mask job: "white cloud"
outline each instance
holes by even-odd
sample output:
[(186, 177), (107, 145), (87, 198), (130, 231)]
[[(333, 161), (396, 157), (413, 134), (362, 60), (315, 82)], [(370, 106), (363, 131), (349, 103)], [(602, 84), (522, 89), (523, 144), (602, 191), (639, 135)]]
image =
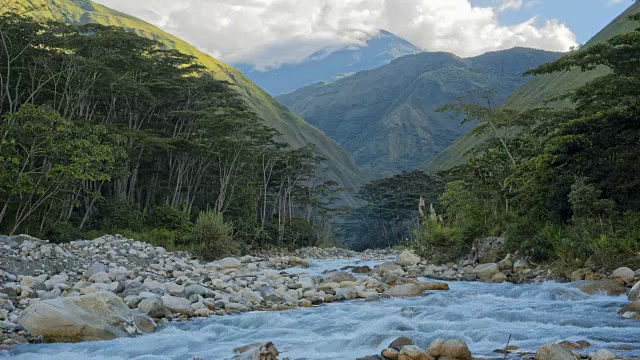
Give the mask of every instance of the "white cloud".
[(521, 46), (560, 51), (565, 51), (576, 44), (576, 38), (572, 31), (563, 24), (555, 20), (539, 23), (536, 18), (514, 25), (500, 24), (498, 17), (499, 12), (507, 9), (514, 10), (523, 6), (523, 0), (501, 0), (491, 7), (472, 6), (469, 0), (134, 0), (96, 0), (102, 4), (138, 16), (191, 43), (226, 62), (251, 64), (263, 69), (301, 61), (318, 50), (360, 44), (380, 28), (393, 32), (427, 51), (449, 51), (461, 56), (473, 56), (489, 51)]

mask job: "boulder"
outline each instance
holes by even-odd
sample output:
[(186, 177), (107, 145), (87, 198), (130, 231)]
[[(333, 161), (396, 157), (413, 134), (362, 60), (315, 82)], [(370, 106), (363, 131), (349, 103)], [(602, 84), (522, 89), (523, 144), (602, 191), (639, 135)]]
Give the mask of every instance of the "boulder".
[(619, 356), (608, 350), (604, 349), (599, 349), (596, 353), (592, 355), (591, 360), (612, 360), (620, 358)]
[(618, 314), (624, 316), (622, 317), (638, 320), (640, 320), (640, 300), (637, 300), (624, 306), (618, 313)]
[(627, 285), (632, 283), (634, 279), (635, 276), (634, 271), (629, 268), (625, 267), (622, 267), (617, 269), (612, 273), (611, 278), (611, 279), (622, 282), (622, 284)]
[(236, 268), (240, 268), (241, 266), (241, 262), (239, 259), (231, 257), (230, 257), (219, 260), (217, 263), (223, 268), (226, 269)]
[(442, 283), (430, 282), (428, 283), (421, 283), (419, 284), (421, 287), (423, 291), (448, 291), (450, 286), (446, 283)]
[(381, 354), (382, 355), (384, 359), (391, 360), (397, 360), (399, 356), (399, 351), (395, 349), (391, 348), (387, 348), (382, 351)]
[(385, 262), (385, 263), (378, 265), (377, 265), (373, 268), (375, 269), (384, 274), (384, 273), (391, 272), (402, 269), (401, 266), (394, 262)]
[(93, 274), (89, 279), (89, 281), (96, 283), (111, 283), (111, 281), (108, 274), (105, 272), (100, 272)]
[(360, 266), (352, 269), (352, 272), (358, 274), (368, 274), (370, 271), (371, 273), (371, 268), (368, 266)]
[(512, 256), (511, 254), (508, 254), (502, 261), (498, 262), (498, 266), (500, 271), (508, 270), (511, 271), (513, 267), (513, 263)]
[(155, 330), (155, 324), (145, 316), (132, 312), (120, 298), (111, 292), (95, 292), (85, 296), (59, 298), (33, 303), (20, 314), (19, 324), (26, 329), (34, 336), (42, 336), (48, 342), (72, 342), (110, 340), (122, 336), (145, 333)]
[(476, 273), (482, 281), (490, 281), (499, 271), (498, 265), (495, 263), (489, 263), (487, 264), (483, 264), (479, 265), (474, 269), (474, 273)]
[(175, 297), (170, 295), (163, 295), (162, 299), (164, 307), (171, 311), (173, 313), (175, 313), (189, 316), (193, 315), (194, 310), (190, 305), (190, 301), (186, 299), (182, 298)]
[(580, 290), (588, 294), (593, 295), (597, 293), (605, 293), (610, 296), (617, 296), (625, 294), (627, 293), (626, 287), (619, 282), (612, 280), (602, 280), (584, 284), (579, 287)]
[(159, 313), (164, 309), (164, 305), (163, 300), (159, 297), (151, 297), (142, 300), (138, 305), (138, 309), (143, 312), (151, 316), (153, 316)]
[(309, 264), (308, 261), (299, 257), (292, 256), (289, 260), (289, 265), (293, 267), (296, 267), (309, 268)]
[(442, 356), (442, 351), (444, 343), (445, 345), (445, 340), (443, 339), (435, 339), (430, 345), (427, 351), (429, 355), (433, 356), (434, 358), (438, 358)]
[(507, 277), (504, 273), (500, 272), (499, 272), (492, 277), (491, 280), (492, 283), (504, 283), (506, 280), (507, 282)]
[(640, 281), (634, 285), (628, 295), (628, 300), (634, 302), (632, 301), (640, 300)]
[(433, 358), (425, 352), (425, 351), (414, 345), (407, 345), (402, 347), (400, 351), (398, 356), (398, 360), (433, 360)]
[(525, 269), (528, 269), (529, 265), (529, 264), (528, 260), (524, 259), (520, 259), (514, 263), (513, 270), (515, 273), (519, 273)]
[(421, 260), (420, 256), (414, 254), (408, 251), (403, 251), (398, 257), (396, 262), (400, 265), (405, 267), (417, 265), (420, 261)]
[(483, 263), (494, 263), (498, 261), (498, 255), (502, 249), (505, 243), (505, 239), (501, 237), (487, 237), (489, 238), (479, 239), (475, 240), (472, 252), (472, 257), (476, 262)]
[(99, 262), (94, 262), (84, 273), (85, 277), (89, 278), (95, 274), (102, 272), (108, 273), (109, 271), (109, 267)]
[(577, 360), (576, 356), (567, 348), (561, 345), (557, 344), (546, 344), (537, 350), (535, 358), (537, 360)]
[(387, 347), (393, 349), (400, 351), (404, 346), (412, 345), (415, 345), (413, 341), (410, 338), (406, 337), (400, 337), (396, 339)]
[(416, 297), (423, 296), (424, 292), (421, 286), (416, 284), (405, 284), (403, 285), (397, 285), (392, 287), (384, 292), (385, 295), (392, 297)]
[(354, 282), (358, 280), (351, 274), (344, 271), (333, 271), (328, 273), (323, 276), (323, 282), (326, 283), (338, 283), (350, 281)]
[(233, 358), (235, 360), (278, 360), (279, 353), (277, 349), (273, 343), (270, 342), (262, 346), (254, 346), (256, 347), (249, 346), (242, 348), (243, 352)]
[(461, 340), (448, 340), (442, 344), (441, 352), (442, 356), (446, 357), (450, 359), (463, 360), (472, 360), (471, 352), (465, 342)]

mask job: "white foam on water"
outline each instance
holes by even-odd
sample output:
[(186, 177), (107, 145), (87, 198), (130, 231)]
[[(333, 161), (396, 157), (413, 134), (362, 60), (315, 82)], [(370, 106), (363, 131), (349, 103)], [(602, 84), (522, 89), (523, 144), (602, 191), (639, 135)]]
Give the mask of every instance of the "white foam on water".
[[(511, 343), (526, 351), (534, 351), (542, 345), (563, 340), (587, 340), (593, 345), (583, 352), (593, 352), (601, 348), (608, 348), (624, 357), (640, 357), (640, 322), (623, 318), (615, 313), (626, 303), (626, 297), (589, 296), (579, 291), (574, 284), (545, 283), (522, 285), (451, 282), (449, 292), (428, 292), (423, 298), (401, 299), (386, 299), (375, 303), (359, 301), (325, 305), (318, 308), (302, 309), (283, 312), (256, 312), (171, 324), (154, 334), (136, 338), (127, 338), (104, 342), (18, 346), (3, 355), (21, 359), (98, 360), (135, 359), (139, 360), (192, 359), (218, 360), (232, 358), (234, 348), (249, 344), (273, 341), (284, 357), (309, 360), (350, 359), (378, 353), (394, 339), (400, 336), (411, 337), (420, 347), (427, 347), (436, 338), (465, 340), (475, 356), (498, 357), (492, 350), (503, 348), (511, 334)], [(304, 272), (319, 274), (326, 270), (354, 264), (352, 260), (326, 262), (312, 261), (311, 268)], [(623, 351), (613, 349), (622, 346), (629, 346), (630, 350)], [(374, 262), (358, 264), (373, 266)]]

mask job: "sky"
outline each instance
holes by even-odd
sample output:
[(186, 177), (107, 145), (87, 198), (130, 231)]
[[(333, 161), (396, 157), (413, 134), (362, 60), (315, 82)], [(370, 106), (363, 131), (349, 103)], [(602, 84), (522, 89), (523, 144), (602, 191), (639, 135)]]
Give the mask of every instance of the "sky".
[(285, 64), (298, 63), (322, 49), (336, 49), (361, 45), (381, 28), (404, 38), (425, 51), (447, 51), (463, 57), (475, 56), (486, 52), (521, 46), (556, 51), (567, 51), (572, 47), (585, 42), (632, 4), (632, 0), (96, 0), (96, 2), (141, 18), (185, 40), (222, 61), (233, 64), (248, 64), (259, 70), (273, 69)]

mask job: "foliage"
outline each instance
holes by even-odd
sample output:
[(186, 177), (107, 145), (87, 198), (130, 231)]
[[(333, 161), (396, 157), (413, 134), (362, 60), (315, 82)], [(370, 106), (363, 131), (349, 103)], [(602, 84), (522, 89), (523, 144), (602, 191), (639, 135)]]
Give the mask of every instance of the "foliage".
[[(214, 79), (195, 58), (123, 29), (95, 24), (71, 26), (55, 22), (43, 22), (6, 11), (0, 15), (0, 111), (3, 120), (0, 126), (0, 231), (8, 233), (27, 232), (35, 236), (51, 234), (64, 241), (90, 230), (111, 232), (136, 231), (143, 236), (163, 238), (160, 242), (180, 245), (191, 232), (191, 217), (207, 208), (233, 222), (238, 241), (253, 247), (283, 244), (285, 237), (302, 238), (309, 243), (319, 225), (331, 222), (337, 211), (332, 205), (342, 191), (335, 182), (328, 181), (324, 161), (311, 146), (295, 148), (276, 140), (282, 135), (264, 122), (229, 83)], [(266, 235), (264, 225), (273, 221), (278, 223), (275, 233)], [(306, 228), (300, 218), (312, 226)]]
[[(431, 218), (423, 221), (423, 242), (427, 249), (440, 241), (451, 248), (457, 242), (469, 247), (473, 239), (478, 237), (506, 235), (509, 250), (520, 251), (535, 261), (553, 261), (561, 269), (574, 269), (579, 267), (610, 268), (625, 265), (637, 268), (640, 236), (637, 220), (640, 212), (640, 175), (636, 157), (640, 149), (640, 91), (640, 29), (614, 37), (606, 42), (577, 51), (526, 73), (536, 75), (557, 73), (577, 68), (584, 72), (603, 65), (611, 70), (608, 75), (589, 82), (562, 97), (575, 103), (575, 110), (536, 109), (520, 112), (501, 110), (477, 103), (452, 105), (449, 109), (462, 112), (496, 132), (495, 140), (476, 150), (477, 156), (467, 164), (452, 171), (459, 177), (458, 181), (449, 183), (439, 201), (444, 208), (442, 221)], [(509, 136), (500, 136), (499, 129), (513, 129)]]
[(240, 254), (241, 244), (239, 240), (234, 238), (233, 227), (231, 224), (225, 223), (222, 214), (211, 211), (201, 212), (194, 226), (192, 245), (194, 252), (204, 259), (209, 261)]

